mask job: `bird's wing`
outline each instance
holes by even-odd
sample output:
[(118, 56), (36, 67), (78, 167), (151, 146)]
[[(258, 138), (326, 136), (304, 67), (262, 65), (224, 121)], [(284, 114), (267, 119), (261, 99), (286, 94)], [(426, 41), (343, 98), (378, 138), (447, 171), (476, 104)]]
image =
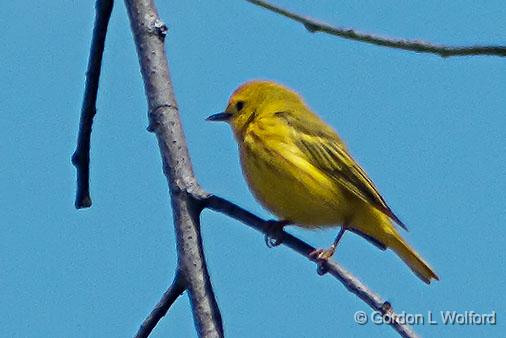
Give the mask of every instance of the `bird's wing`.
[(348, 152), (339, 137), (335, 132), (316, 116), (312, 119), (301, 121), (290, 114), (277, 113), (277, 116), (281, 118), (293, 128), (293, 140), (313, 165), (322, 171), (347, 190), (359, 198), (373, 206), (393, 220), (402, 227), (407, 230), (406, 225), (395, 215), (379, 192), (377, 188), (364, 171), (352, 157)]

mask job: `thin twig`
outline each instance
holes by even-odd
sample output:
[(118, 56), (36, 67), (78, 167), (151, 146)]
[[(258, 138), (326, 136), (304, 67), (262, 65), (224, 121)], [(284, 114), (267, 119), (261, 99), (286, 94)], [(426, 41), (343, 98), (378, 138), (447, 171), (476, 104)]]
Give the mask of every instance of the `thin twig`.
[(93, 119), (96, 113), (96, 102), (103, 54), (108, 25), (113, 6), (113, 0), (97, 0), (95, 6), (96, 14), (87, 70), (85, 90), (81, 112), (77, 144), (76, 149), (72, 157), (72, 163), (76, 167), (77, 175), (77, 187), (75, 205), (77, 209), (90, 207), (92, 203), (89, 190), (89, 173), (90, 151), (90, 142), (92, 129)]
[[(389, 302), (385, 301), (377, 294), (370, 289), (353, 275), (334, 261), (329, 261), (318, 265), (318, 273), (321, 274), (328, 272), (336, 278), (351, 292), (356, 295), (366, 303), (374, 310), (379, 312), (385, 316), (389, 316), (392, 320), (386, 321), (403, 337), (418, 337), (409, 325), (399, 321)], [(270, 232), (268, 222), (231, 202), (217, 196), (211, 194), (205, 201), (205, 206), (210, 209), (227, 215), (269, 236), (276, 236)], [(308, 254), (316, 249), (303, 241), (290, 234), (283, 231), (276, 239), (281, 241), (281, 244), (285, 245), (312, 261), (315, 260)]]
[(179, 270), (177, 270), (173, 282), (164, 294), (159, 302), (145, 320), (140, 327), (135, 337), (138, 338), (144, 338), (148, 337), (161, 318), (165, 316), (171, 306), (175, 301), (186, 289), (186, 284), (182, 274)]
[(438, 45), (427, 42), (416, 40), (411, 40), (383, 37), (358, 31), (351, 28), (336, 27), (323, 22), (317, 21), (295, 13), (262, 0), (245, 0), (251, 3), (269, 10), (303, 24), (307, 30), (313, 33), (318, 32), (322, 32), (347, 39), (364, 42), (375, 45), (424, 53), (428, 53), (438, 55), (442, 57), (484, 55), (506, 57), (506, 46), (497, 45), (481, 46), (454, 46)]
[(202, 192), (194, 176), (169, 73), (168, 63), (164, 47), (164, 43), (167, 27), (160, 19), (153, 0), (125, 0), (135, 42), (148, 103), (149, 125), (148, 129), (156, 134), (165, 174), (170, 190), (178, 256), (178, 267), (186, 282), (187, 293), (189, 297), (198, 337), (223, 337), (223, 327), (220, 313), (212, 287), (205, 260), (200, 230), (199, 215), (202, 209), (199, 199)]

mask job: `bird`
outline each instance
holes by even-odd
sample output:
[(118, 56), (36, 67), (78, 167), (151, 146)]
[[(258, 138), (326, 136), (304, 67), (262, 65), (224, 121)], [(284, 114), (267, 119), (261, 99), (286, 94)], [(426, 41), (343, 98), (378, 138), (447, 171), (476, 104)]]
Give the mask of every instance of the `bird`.
[(313, 250), (309, 255), (319, 261), (328, 260), (334, 253), (345, 232), (350, 231), (361, 236), (382, 250), (392, 249), (421, 280), (429, 285), (432, 280), (439, 280), (438, 276), (425, 260), (404, 240), (395, 225), (407, 230), (406, 226), (394, 213), (364, 170), (353, 158), (337, 132), (312, 111), (299, 94), (284, 85), (268, 80), (252, 80), (241, 85), (231, 94), (225, 111), (207, 117), (207, 121), (224, 121), (230, 125), (238, 145), (242, 170), (251, 191), (259, 203), (279, 218), (278, 224), (281, 229), (286, 225), (293, 225), (308, 229), (341, 227), (330, 248)]

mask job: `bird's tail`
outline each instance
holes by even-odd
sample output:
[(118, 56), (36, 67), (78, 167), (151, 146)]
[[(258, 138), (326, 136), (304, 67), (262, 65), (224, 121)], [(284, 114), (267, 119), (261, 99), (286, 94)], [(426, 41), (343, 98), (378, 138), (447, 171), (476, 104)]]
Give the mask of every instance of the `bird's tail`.
[(401, 238), (399, 234), (395, 231), (389, 239), (387, 245), (391, 249), (398, 254), (398, 255), (410, 268), (418, 277), (429, 285), (432, 279), (439, 280), (439, 278), (432, 268), (426, 263), (416, 251), (409, 246), (405, 240)]

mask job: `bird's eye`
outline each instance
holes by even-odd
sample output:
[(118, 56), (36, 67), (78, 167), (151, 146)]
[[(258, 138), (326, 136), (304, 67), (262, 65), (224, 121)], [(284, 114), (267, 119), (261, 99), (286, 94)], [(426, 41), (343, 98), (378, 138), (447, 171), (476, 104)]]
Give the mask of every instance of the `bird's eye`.
[(239, 111), (243, 109), (244, 105), (244, 101), (238, 101), (235, 106), (236, 106), (237, 111)]

